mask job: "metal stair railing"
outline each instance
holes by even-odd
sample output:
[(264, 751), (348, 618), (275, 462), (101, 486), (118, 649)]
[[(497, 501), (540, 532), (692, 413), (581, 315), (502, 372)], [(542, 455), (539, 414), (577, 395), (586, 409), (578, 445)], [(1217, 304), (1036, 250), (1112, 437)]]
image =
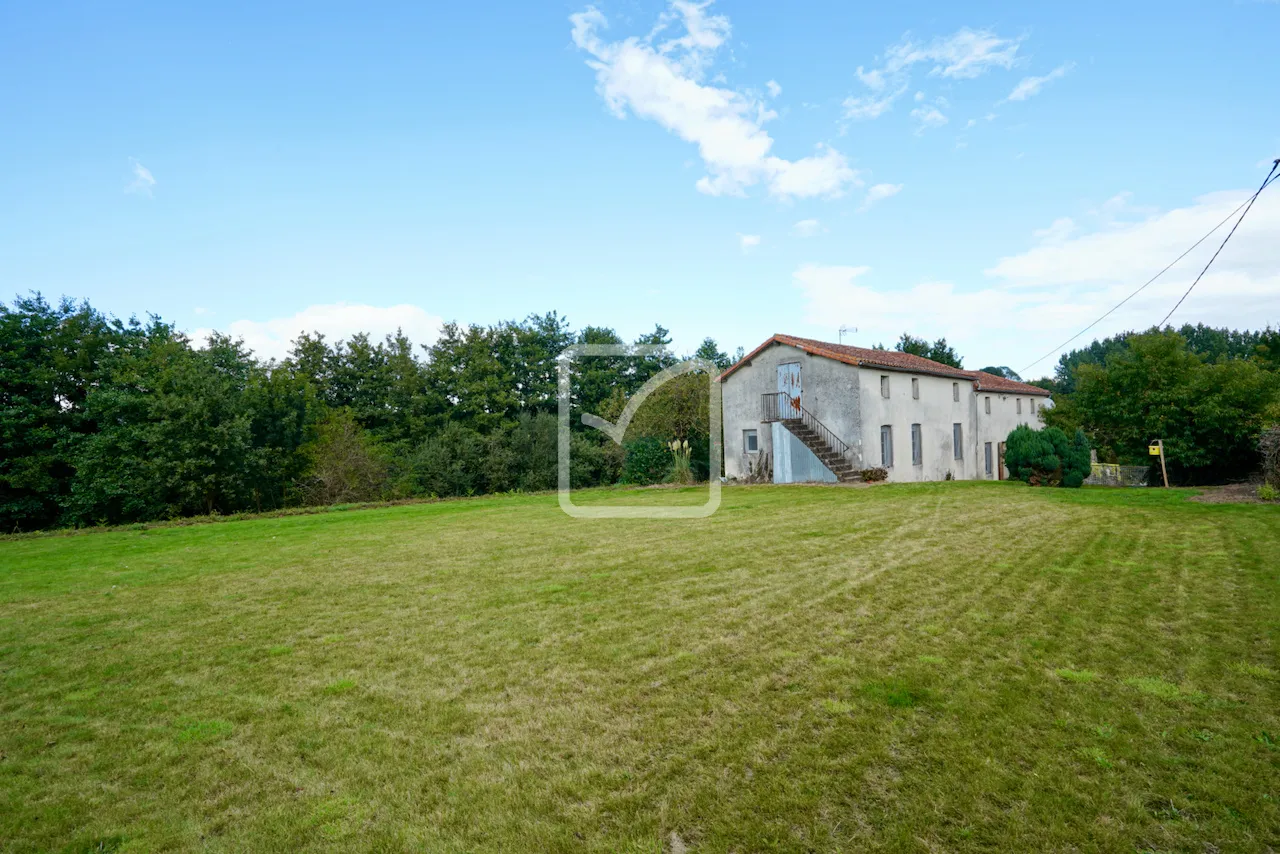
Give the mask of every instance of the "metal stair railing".
[(762, 421), (767, 423), (800, 420), (804, 426), (817, 435), (830, 449), (843, 458), (851, 447), (837, 436), (808, 410), (800, 404), (799, 398), (790, 396), (786, 391), (762, 394)]

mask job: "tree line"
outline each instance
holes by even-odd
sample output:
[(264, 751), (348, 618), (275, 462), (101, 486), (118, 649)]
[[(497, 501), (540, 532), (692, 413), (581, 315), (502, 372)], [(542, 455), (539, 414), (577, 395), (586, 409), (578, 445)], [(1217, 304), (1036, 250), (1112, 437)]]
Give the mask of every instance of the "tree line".
[(1053, 392), (1055, 407), (1046, 410), (1045, 421), (1069, 434), (1083, 428), (1102, 461), (1134, 465), (1151, 465), (1148, 444), (1162, 438), (1171, 481), (1183, 484), (1202, 484), (1242, 479), (1260, 470), (1261, 460), (1258, 443), (1264, 431), (1280, 422), (1280, 330), (1242, 331), (1187, 324), (1176, 330), (1170, 327), (1118, 334), (1062, 355), (1051, 378), (1032, 382)]
[[(485, 326), (448, 323), (433, 345), (416, 346), (400, 333), (377, 341), (363, 333), (338, 342), (303, 333), (282, 361), (259, 361), (240, 341), (215, 333), (200, 347), (162, 318), (119, 320), (82, 303), (31, 296), (0, 305), (0, 533), (395, 498), (554, 489), (557, 484), (557, 356), (573, 343), (631, 346), (630, 357), (575, 360), (571, 390), (575, 413), (591, 412), (613, 422), (643, 382), (678, 360), (661, 325), (627, 345), (612, 328), (590, 325), (576, 331), (556, 312)], [(1188, 325), (1112, 336), (1061, 356), (1053, 377), (1032, 381), (1055, 394), (1045, 422), (1070, 436), (1081, 429), (1104, 461), (1148, 465), (1147, 443), (1163, 438), (1172, 479), (1185, 484), (1243, 478), (1261, 465), (1257, 442), (1264, 429), (1280, 422), (1280, 330), (1242, 331)], [(574, 486), (709, 478), (706, 375), (686, 374), (663, 386), (636, 414), (623, 447), (572, 419), (571, 478)], [(961, 366), (961, 358), (942, 338), (932, 343), (905, 333), (894, 348)], [(708, 338), (694, 354), (723, 369), (734, 361)], [(983, 369), (1017, 379), (1006, 366)]]
[[(195, 515), (267, 510), (293, 505), (556, 488), (557, 480), (557, 356), (572, 343), (628, 345), (612, 328), (589, 326), (576, 331), (555, 312), (487, 326), (447, 324), (434, 344), (416, 346), (401, 333), (379, 341), (361, 333), (341, 342), (303, 333), (283, 361), (260, 361), (238, 340), (215, 333), (201, 347), (161, 318), (121, 320), (69, 299), (53, 304), (37, 294), (0, 305), (0, 532), (145, 521)], [(677, 361), (666, 329), (660, 326), (630, 343), (654, 351), (621, 359), (589, 358), (576, 361), (571, 392), (575, 410), (614, 419), (625, 402), (648, 378)], [(700, 380), (691, 373), (652, 399), (627, 435), (631, 442), (707, 441), (707, 420), (691, 423), (679, 405), (681, 392)], [(614, 483), (624, 476), (626, 454), (598, 431), (583, 428), (574, 417), (571, 460), (574, 486)], [(724, 368), (731, 360), (709, 338), (695, 354)], [(664, 473), (652, 465), (631, 475), (656, 480)]]

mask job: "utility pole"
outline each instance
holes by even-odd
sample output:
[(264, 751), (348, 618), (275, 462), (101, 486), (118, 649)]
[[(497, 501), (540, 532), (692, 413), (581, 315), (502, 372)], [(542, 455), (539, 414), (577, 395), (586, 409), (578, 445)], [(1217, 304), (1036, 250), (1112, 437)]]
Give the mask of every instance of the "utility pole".
[(1163, 480), (1165, 489), (1169, 487), (1162, 439), (1156, 439), (1153, 444), (1149, 444), (1149, 455), (1159, 455)]

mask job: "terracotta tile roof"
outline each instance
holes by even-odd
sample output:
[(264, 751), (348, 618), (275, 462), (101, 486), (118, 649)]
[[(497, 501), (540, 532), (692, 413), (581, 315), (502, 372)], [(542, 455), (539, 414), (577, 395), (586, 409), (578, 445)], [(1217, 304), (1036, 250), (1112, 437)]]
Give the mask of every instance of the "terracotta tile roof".
[(969, 372), (974, 378), (976, 388), (980, 391), (1049, 396), (1050, 392), (1039, 387), (980, 371)]
[(1032, 395), (1049, 396), (1049, 392), (1038, 387), (983, 372), (960, 369), (919, 356), (894, 350), (882, 350), (857, 347), (780, 334), (775, 334), (718, 377), (721, 382), (765, 349), (775, 343), (789, 345), (808, 353), (849, 364), (883, 368), (891, 370), (950, 377), (972, 381), (977, 390)]

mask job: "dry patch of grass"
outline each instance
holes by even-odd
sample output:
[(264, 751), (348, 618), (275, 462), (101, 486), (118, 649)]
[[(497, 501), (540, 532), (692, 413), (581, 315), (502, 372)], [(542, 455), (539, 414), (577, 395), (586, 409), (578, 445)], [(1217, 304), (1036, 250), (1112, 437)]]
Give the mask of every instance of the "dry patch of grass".
[[(1280, 839), (1280, 688), (1275, 660), (1280, 628), (1280, 516), (1274, 507), (1192, 504), (1178, 490), (1032, 490), (1015, 484), (949, 484), (846, 489), (765, 486), (726, 489), (721, 512), (702, 521), (573, 520), (559, 512), (554, 496), (498, 498), (0, 543), (0, 849), (15, 851), (307, 850), (562, 851), (1266, 850)], [(579, 501), (702, 503), (704, 490), (592, 492)]]

